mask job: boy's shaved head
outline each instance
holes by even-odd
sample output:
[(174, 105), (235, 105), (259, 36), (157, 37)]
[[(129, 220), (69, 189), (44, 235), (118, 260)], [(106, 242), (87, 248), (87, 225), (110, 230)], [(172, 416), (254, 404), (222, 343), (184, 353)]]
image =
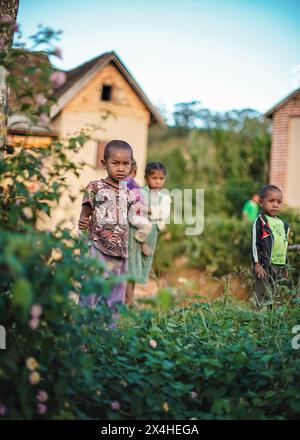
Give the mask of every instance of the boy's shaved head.
[(107, 161), (110, 155), (110, 152), (114, 149), (119, 149), (128, 150), (126, 151), (130, 152), (131, 158), (133, 158), (133, 151), (131, 146), (126, 142), (122, 140), (113, 140), (106, 144), (104, 151), (104, 155), (103, 156), (105, 161)]
[(260, 191), (259, 195), (261, 199), (263, 199), (267, 196), (269, 192), (276, 191), (282, 193), (282, 192), (277, 186), (273, 185), (265, 185)]

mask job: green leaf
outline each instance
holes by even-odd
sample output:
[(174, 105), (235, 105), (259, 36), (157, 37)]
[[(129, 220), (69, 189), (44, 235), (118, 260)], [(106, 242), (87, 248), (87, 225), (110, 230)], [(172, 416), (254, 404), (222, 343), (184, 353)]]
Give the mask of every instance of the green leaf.
[(12, 301), (15, 306), (23, 307), (25, 311), (27, 311), (31, 305), (33, 296), (32, 287), (30, 283), (27, 279), (23, 278), (18, 279), (20, 280), (15, 281), (12, 287), (12, 294), (13, 296)]
[(214, 414), (219, 414), (223, 412), (223, 409), (224, 405), (222, 400), (214, 400), (213, 404), (211, 408), (211, 412), (216, 413)]
[(167, 312), (170, 308), (173, 302), (173, 298), (171, 293), (169, 289), (164, 288), (159, 290), (157, 300), (158, 298), (158, 303), (160, 308), (163, 312)]
[(56, 395), (61, 395), (65, 393), (66, 393), (68, 387), (68, 383), (65, 379), (61, 378), (57, 380), (54, 387), (54, 391)]

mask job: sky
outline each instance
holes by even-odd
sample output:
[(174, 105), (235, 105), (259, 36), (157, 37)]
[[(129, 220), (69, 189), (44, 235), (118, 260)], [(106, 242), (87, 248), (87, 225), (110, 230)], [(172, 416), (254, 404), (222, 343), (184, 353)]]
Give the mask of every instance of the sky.
[(105, 0), (85, 0), (81, 2), (72, 0), (21, 0), (17, 20), (25, 37), (35, 33), (40, 23), (64, 32), (58, 45), (63, 50), (63, 60), (56, 63), (56, 67), (67, 70), (105, 52), (114, 50), (118, 55), (154, 105), (165, 106), (168, 112), (172, 111), (175, 103), (199, 100), (203, 107), (216, 111), (226, 111), (232, 109), (253, 108), (261, 112), (266, 111), (300, 85), (300, 0), (294, 0)]

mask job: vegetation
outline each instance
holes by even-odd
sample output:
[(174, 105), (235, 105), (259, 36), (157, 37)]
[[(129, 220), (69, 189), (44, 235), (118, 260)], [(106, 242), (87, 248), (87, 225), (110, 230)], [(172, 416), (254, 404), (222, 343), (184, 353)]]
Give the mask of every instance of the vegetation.
[[(124, 310), (118, 328), (111, 328), (111, 315), (103, 300), (96, 309), (85, 309), (76, 304), (77, 297), (95, 292), (107, 295), (113, 279), (103, 279), (103, 265), (88, 257), (85, 240), (74, 236), (66, 229), (59, 227), (53, 232), (37, 231), (35, 224), (41, 212), (48, 214), (51, 208), (67, 190), (65, 172), (77, 172), (75, 165), (68, 160), (68, 152), (76, 152), (89, 137), (85, 132), (63, 143), (56, 141), (49, 148), (27, 149), (26, 145), (15, 147), (6, 144), (4, 156), (0, 163), (1, 208), (0, 213), (0, 323), (7, 331), (6, 350), (0, 350), (0, 418), (9, 419), (229, 419), (294, 419), (300, 416), (299, 367), (299, 353), (292, 348), (292, 328), (300, 321), (298, 287), (282, 287), (277, 306), (270, 310), (252, 311), (250, 305), (235, 301), (227, 294), (212, 304), (186, 298), (183, 289), (162, 289), (157, 297), (133, 311)], [(220, 199), (220, 204), (212, 209), (208, 224), (208, 237), (198, 250), (198, 238), (182, 239), (180, 228), (171, 228), (172, 240), (165, 240), (167, 252), (184, 252), (191, 256), (191, 264), (198, 264), (199, 260), (230, 270), (241, 254), (238, 249), (229, 254), (227, 242), (233, 243), (233, 235), (240, 240), (237, 245), (246, 249), (246, 239), (241, 224), (225, 210), (225, 198), (221, 191), (210, 196)], [(42, 89), (34, 89), (21, 96), (21, 111), (35, 121), (51, 107), (51, 71), (47, 62), (39, 71), (28, 69), (26, 74), (40, 74)], [(216, 185), (224, 185), (226, 171), (233, 178), (223, 162), (215, 171)], [(169, 157), (180, 160), (186, 168), (190, 159), (170, 151)], [(207, 182), (211, 179), (208, 154), (203, 173)], [(196, 136), (200, 146), (203, 132), (194, 129), (188, 136)], [(197, 186), (197, 167), (189, 173)], [(169, 166), (171, 184), (177, 170)], [(9, 80), (12, 87), (20, 81), (11, 75)], [(38, 182), (38, 190), (32, 193), (31, 182)], [(221, 237), (222, 249), (214, 238), (215, 234)], [(12, 63), (13, 53), (9, 53), (6, 61)], [(46, 31), (43, 43), (53, 34)], [(217, 153), (212, 143), (212, 155)], [(259, 172), (253, 165), (252, 173)], [(225, 211), (219, 216), (222, 205)]]
[[(0, 321), (7, 334), (6, 349), (1, 351), (0, 382), (1, 394), (0, 415), (10, 419), (17, 418), (29, 419), (42, 416), (47, 417), (68, 418), (68, 401), (80, 393), (78, 386), (94, 389), (97, 385), (91, 378), (93, 366), (92, 360), (82, 354), (91, 337), (95, 340), (100, 331), (102, 340), (111, 336), (107, 329), (111, 320), (111, 313), (103, 303), (97, 310), (86, 310), (77, 306), (74, 301), (79, 293), (83, 296), (92, 292), (101, 293), (104, 300), (113, 280), (103, 280), (103, 265), (89, 258), (85, 240), (73, 236), (69, 230), (58, 227), (53, 233), (38, 231), (35, 223), (41, 215), (50, 214), (51, 208), (65, 192), (67, 187), (65, 177), (67, 172), (77, 173), (76, 167), (68, 158), (68, 152), (77, 153), (89, 136), (83, 132), (63, 143), (56, 141), (47, 148), (29, 148), (26, 143), (14, 146), (6, 142), (0, 164)], [(9, 71), (8, 81), (15, 96), (14, 110), (27, 118), (29, 131), (33, 124), (38, 123), (40, 116), (49, 113), (52, 97), (52, 70), (45, 53), (30, 53), (20, 44), (17, 49), (8, 52), (4, 62)], [(47, 29), (41, 29), (33, 38), (34, 44), (50, 44), (48, 55), (53, 51), (50, 41), (58, 35)], [(72, 413), (80, 417), (78, 406), (75, 402)], [(33, 183), (37, 188), (32, 192)], [(17, 64), (17, 77), (14, 69)]]
[[(196, 236), (188, 236), (184, 234), (185, 225), (170, 225), (167, 233), (160, 237), (154, 263), (156, 272), (172, 270), (172, 264), (176, 258), (185, 255), (188, 267), (196, 267), (218, 276), (234, 272), (243, 274), (247, 268), (250, 273), (251, 255), (251, 224), (242, 220), (242, 207), (246, 200), (268, 182), (268, 170), (271, 138), (269, 123), (256, 111), (249, 109), (239, 110), (223, 113), (212, 112), (203, 108), (196, 102), (177, 104), (174, 114), (175, 126), (166, 128), (154, 127), (150, 130), (148, 159), (163, 162), (168, 170), (167, 186), (170, 190), (176, 188), (203, 188), (205, 192), (205, 222), (203, 234)], [(300, 213), (286, 208), (281, 215), (291, 223), (291, 243), (300, 243)], [(290, 261), (295, 282), (299, 274), (300, 266), (298, 255), (291, 252)]]

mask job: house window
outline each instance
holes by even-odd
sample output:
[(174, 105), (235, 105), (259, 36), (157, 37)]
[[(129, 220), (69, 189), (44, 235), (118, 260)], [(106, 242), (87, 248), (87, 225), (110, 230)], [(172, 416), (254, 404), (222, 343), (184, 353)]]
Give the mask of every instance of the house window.
[(112, 86), (108, 85), (103, 85), (102, 89), (101, 98), (102, 101), (111, 101), (112, 95)]
[(97, 144), (96, 155), (96, 167), (99, 168), (103, 168), (102, 163), (101, 165), (101, 160), (103, 160), (104, 150), (104, 148), (106, 144), (107, 143), (103, 141), (99, 141)]

